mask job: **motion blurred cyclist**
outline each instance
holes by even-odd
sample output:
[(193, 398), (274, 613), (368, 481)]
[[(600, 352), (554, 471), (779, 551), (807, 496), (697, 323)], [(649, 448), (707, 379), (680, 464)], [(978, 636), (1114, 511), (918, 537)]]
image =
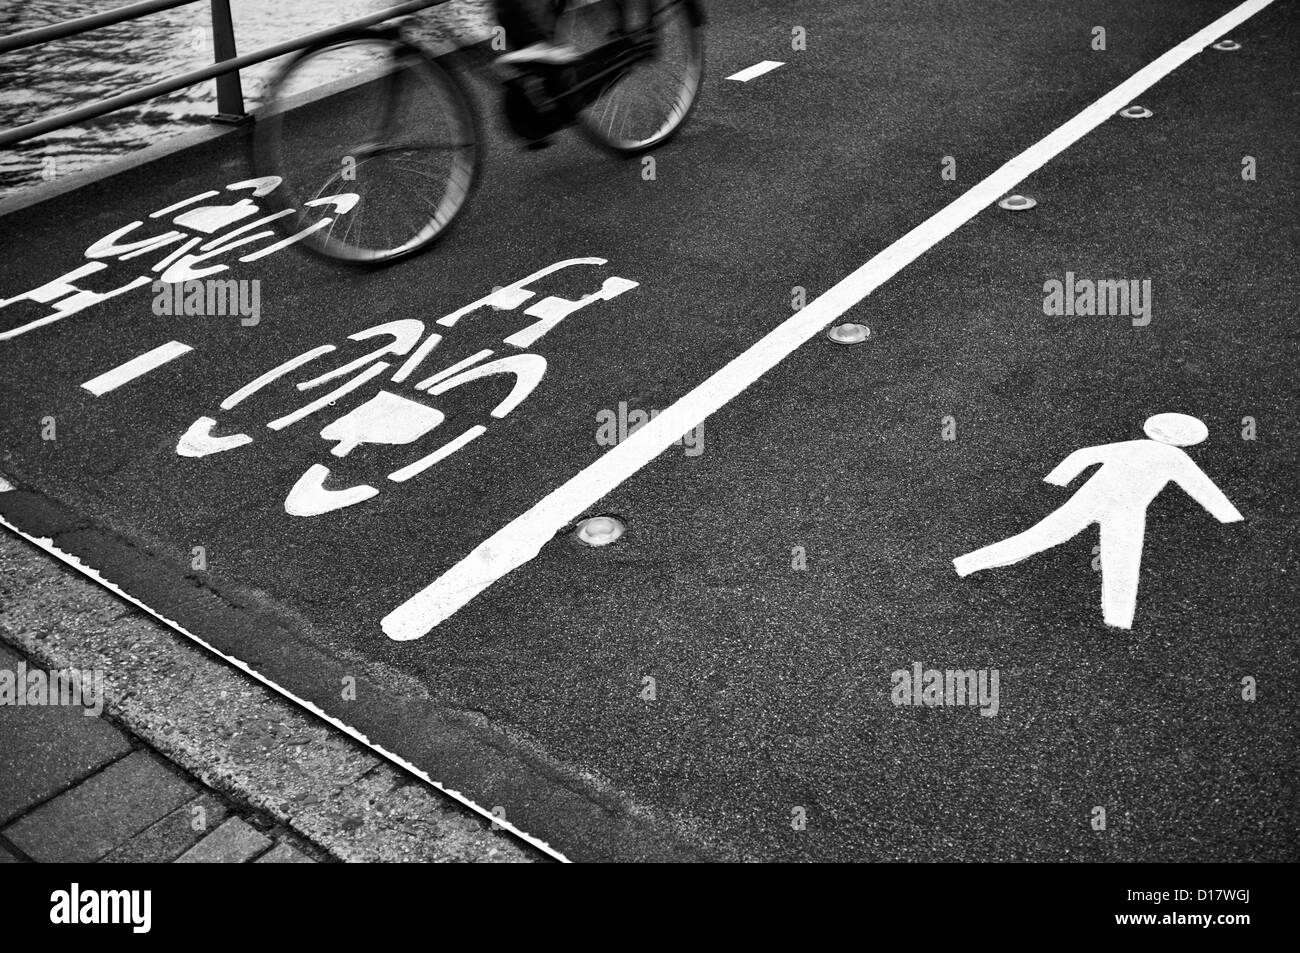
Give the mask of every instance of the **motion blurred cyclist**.
[[(501, 57), (501, 63), (539, 63), (557, 65), (574, 62), (582, 55), (573, 45), (557, 41), (555, 34), (556, 22), (568, 4), (566, 0), (496, 0), (497, 18), (505, 32), (510, 51)], [(604, 0), (616, 9), (620, 29), (623, 25), (625, 0)]]

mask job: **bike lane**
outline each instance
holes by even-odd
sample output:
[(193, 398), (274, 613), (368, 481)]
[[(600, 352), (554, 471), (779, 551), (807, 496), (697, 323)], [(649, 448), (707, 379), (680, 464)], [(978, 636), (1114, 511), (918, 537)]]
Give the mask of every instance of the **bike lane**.
[[(922, 56), (889, 32), (917, 25), (900, 5), (866, 24), (861, 11), (816, 4), (806, 12), (810, 49), (748, 85), (721, 79), (789, 44), (791, 18), (770, 7), (721, 6), (714, 12), (708, 98), (680, 141), (657, 156), (652, 180), (639, 163), (614, 163), (570, 140), (535, 158), (493, 150), (484, 187), (458, 231), (436, 251), (406, 266), (362, 277), (284, 253), (238, 266), (261, 281), (262, 321), (157, 317), (145, 288), (6, 342), (5, 474), (20, 487), (0, 504), (29, 534), (50, 535), (144, 602), (491, 810), (575, 857), (860, 855), (890, 842), (931, 843), (928, 822), (853, 796), (832, 803), (844, 822), (829, 836), (790, 839), (793, 808), (815, 809), (829, 769), (842, 788), (882, 788), (868, 767), (853, 775), (823, 749), (841, 754), (870, 721), (840, 716), (831, 701), (852, 698), (862, 647), (844, 636), (861, 622), (801, 629), (848, 581), (765, 571), (769, 550), (794, 521), (821, 521), (821, 537), (842, 537), (865, 510), (842, 478), (882, 411), (873, 389), (856, 415), (843, 413), (855, 375), (827, 375), (824, 351), (811, 346), (704, 425), (703, 455), (671, 450), (597, 507), (626, 516), (632, 532), (617, 547), (596, 552), (559, 540), (419, 641), (392, 643), (377, 621), (499, 527), (602, 453), (601, 422), (665, 407), (788, 314), (796, 286), (813, 296), (1006, 158), (1228, 6), (1200, 5), (1153, 28), (1115, 4), (1010, 29), (1015, 4), (990, 32), (986, 16), (943, 8)], [(264, 427), (307, 400), (282, 381), (223, 414), (218, 403), (252, 378), (294, 356), (388, 321), (433, 321), (557, 261), (596, 257), (608, 265), (578, 265), (536, 283), (537, 294), (576, 298), (620, 277), (619, 295), (573, 313), (535, 345), (549, 362), (541, 385), (503, 421), (484, 414), (510, 387), (470, 386), (435, 404), (448, 420), (485, 423), (480, 440), (408, 482), (383, 479), (418, 456), (409, 445), (363, 447), (365, 460), (334, 457), (320, 430), (377, 394), (377, 382), (278, 432)], [(53, 278), (46, 252), (69, 218), (91, 239), (167, 204), (250, 175), (228, 146), (188, 162), (160, 197), (157, 168), (118, 178), (0, 223), (41, 255), (20, 262), (4, 293)], [(427, 375), (533, 325), (520, 308), (464, 315), (420, 372)], [(377, 485), (380, 495), (316, 517), (286, 514), (288, 492), (312, 465), (331, 467), (331, 486)], [(148, 375), (95, 398), (78, 385), (169, 339), (195, 348)], [(201, 457), (177, 456), (177, 440), (205, 415), (221, 434), (251, 433), (254, 443)], [(866, 306), (913, 321), (931, 290), (906, 272)], [(1101, 59), (1084, 42), (1091, 14), (1133, 41)], [(916, 475), (900, 467), (890, 504), (868, 512), (891, 522), (904, 512)], [(912, 354), (913, 388), (935, 384), (926, 361)], [(959, 155), (958, 182), (939, 179), (938, 156)], [(900, 550), (873, 541), (871, 562), (897, 565)], [(808, 490), (810, 475), (834, 475), (839, 494)], [(1043, 93), (1070, 55), (1081, 73)], [(337, 363), (374, 348), (369, 340), (340, 346)], [(771, 426), (804, 407), (814, 411), (783, 434)], [(892, 538), (889, 523), (871, 526), (876, 541)], [(58, 436), (41, 439), (51, 416)], [(656, 701), (641, 697), (654, 677)]]

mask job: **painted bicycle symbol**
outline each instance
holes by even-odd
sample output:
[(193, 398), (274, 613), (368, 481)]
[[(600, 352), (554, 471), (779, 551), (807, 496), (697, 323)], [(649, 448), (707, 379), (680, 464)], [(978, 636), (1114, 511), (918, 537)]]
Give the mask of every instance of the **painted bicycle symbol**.
[[(285, 379), (292, 381), (292, 392), (310, 397), (308, 401), (269, 420), (264, 426), (273, 433), (290, 428), (329, 409), (343, 398), (378, 382), (380, 388), (363, 403), (323, 426), (318, 435), (334, 445), (330, 451), (334, 458), (346, 458), (367, 444), (396, 446), (423, 444), (417, 458), (385, 475), (389, 483), (402, 484), (431, 469), (485, 434), (487, 423), (474, 424), (430, 448), (422, 443), (449, 419), (443, 411), (425, 402), (476, 381), (499, 375), (513, 378), (509, 393), (490, 409), (490, 419), (503, 420), (535, 391), (548, 369), (545, 357), (529, 349), (569, 316), (599, 301), (613, 300), (639, 283), (610, 275), (592, 292), (575, 300), (547, 295), (522, 312), (536, 321), (504, 338), (505, 354), (486, 348), (429, 374), (429, 367), (444, 338), (443, 332), (429, 330), (421, 319), (408, 318), (385, 322), (349, 335), (347, 340), (371, 349), (330, 369), (324, 369), (325, 358), (347, 356), (342, 347), (326, 343), (290, 358), (243, 385), (221, 401), (218, 412), (230, 412)], [(326, 486), (332, 470), (324, 463), (313, 463), (301, 475), (285, 497), (285, 511), (294, 516), (316, 516), (370, 500), (381, 492), (369, 482), (335, 489)], [(538, 295), (527, 286), (564, 269), (607, 265), (605, 258), (579, 258), (557, 262), (438, 319), (434, 325), (451, 330), (465, 317), (485, 308), (511, 312)], [(200, 416), (177, 442), (177, 455), (196, 458), (232, 451), (255, 442), (256, 437), (244, 432), (221, 433), (217, 416)]]
[[(271, 195), (282, 183), (278, 176), (267, 176), (231, 183), (223, 191), (207, 190), (154, 211), (148, 217), (151, 222), (171, 216), (171, 227), (150, 235), (143, 219), (131, 222), (95, 241), (85, 251), (86, 263), (34, 289), (0, 300), (0, 310), (24, 301), (51, 307), (48, 313), (0, 332), (0, 341), (11, 339), (64, 319), (104, 301), (158, 281), (171, 284), (192, 281), (225, 271), (230, 267), (224, 260), (234, 253), (242, 263), (253, 262), (287, 248), (332, 225), (338, 217), (351, 212), (360, 198), (353, 192), (322, 196), (303, 203), (320, 211), (320, 216), (292, 235), (282, 236), (270, 225), (296, 211), (289, 208), (263, 215), (258, 200)], [(135, 264), (136, 260), (159, 252), (160, 256), (145, 272), (115, 288), (101, 291), (83, 287), (86, 278), (108, 270), (110, 260)]]

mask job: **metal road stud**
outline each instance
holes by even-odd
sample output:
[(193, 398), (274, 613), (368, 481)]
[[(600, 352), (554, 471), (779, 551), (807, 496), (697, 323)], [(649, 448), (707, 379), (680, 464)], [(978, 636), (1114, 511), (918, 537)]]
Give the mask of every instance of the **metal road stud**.
[(1004, 210), (1017, 211), (1022, 211), (1034, 208), (1037, 204), (1036, 200), (1027, 196), (1017, 194), (1013, 194), (1005, 197), (998, 202), (998, 206)]
[(1229, 39), (1224, 39), (1212, 45), (1212, 48), (1219, 51), (1236, 51), (1241, 49), (1241, 44), (1236, 41)]
[(870, 328), (862, 324), (850, 323), (843, 323), (830, 329), (827, 336), (832, 341), (839, 344), (849, 345), (861, 343), (869, 339), (871, 335)]
[(577, 536), (580, 541), (590, 546), (597, 547), (608, 545), (620, 538), (625, 533), (625, 526), (620, 520), (609, 516), (598, 516), (581, 521), (577, 528)]
[(1121, 117), (1128, 119), (1143, 119), (1151, 117), (1153, 115), (1152, 111), (1142, 106), (1134, 104), (1126, 107), (1117, 114)]

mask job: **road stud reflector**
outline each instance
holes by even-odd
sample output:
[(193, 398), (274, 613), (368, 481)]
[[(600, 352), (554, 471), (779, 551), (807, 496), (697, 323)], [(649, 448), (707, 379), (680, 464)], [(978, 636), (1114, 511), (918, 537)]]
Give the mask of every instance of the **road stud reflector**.
[(862, 324), (850, 323), (845, 323), (834, 326), (830, 329), (827, 336), (832, 341), (838, 344), (849, 345), (862, 343), (869, 339), (871, 335), (870, 328)]
[(625, 531), (625, 526), (620, 520), (609, 516), (598, 516), (583, 520), (577, 525), (576, 535), (579, 540), (589, 546), (598, 547), (611, 544), (621, 537)]
[(1018, 194), (1014, 194), (1005, 197), (998, 202), (999, 208), (1012, 211), (1022, 211), (1032, 209), (1037, 205), (1037, 201), (1030, 197)]

